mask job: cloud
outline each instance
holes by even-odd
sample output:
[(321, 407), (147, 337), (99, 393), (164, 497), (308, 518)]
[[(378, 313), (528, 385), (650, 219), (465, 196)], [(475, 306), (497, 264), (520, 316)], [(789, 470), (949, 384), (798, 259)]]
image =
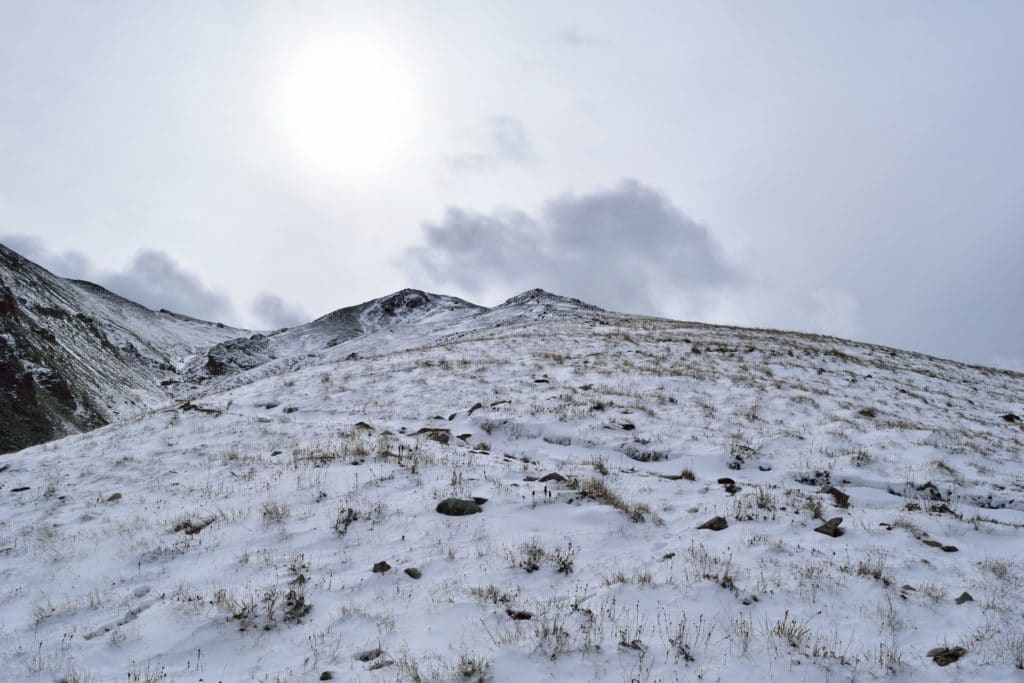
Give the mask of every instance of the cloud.
[(234, 308), (228, 296), (211, 289), (196, 275), (184, 269), (165, 252), (154, 250), (141, 250), (123, 271), (101, 271), (94, 268), (88, 257), (78, 251), (52, 252), (37, 239), (22, 235), (11, 235), (0, 238), (8, 247), (60, 276), (92, 281), (126, 298), (155, 310), (162, 308), (207, 320), (224, 320), (234, 317)]
[(560, 33), (558, 37), (561, 42), (566, 45), (575, 48), (582, 48), (593, 47), (601, 45), (603, 41), (597, 37), (587, 34), (577, 27), (573, 26), (565, 29)]
[(210, 289), (194, 274), (184, 270), (166, 253), (154, 250), (143, 250), (136, 255), (128, 268), (121, 272), (101, 274), (98, 283), (125, 297), (154, 309), (162, 308), (208, 320), (223, 319), (233, 315), (233, 306), (227, 297)]
[(522, 122), (511, 117), (492, 117), (486, 121), (483, 134), (476, 134), (475, 151), (449, 157), (444, 160), (449, 169), (458, 172), (489, 170), (503, 164), (512, 163), (522, 163), (533, 159), (533, 148)]
[(308, 321), (308, 316), (300, 306), (288, 303), (276, 295), (265, 293), (255, 299), (250, 309), (253, 315), (270, 329), (275, 329), (283, 327), (293, 327)]
[(520, 211), (500, 210), (487, 215), (455, 207), (449, 208), (440, 222), (424, 224), (425, 243), (408, 253), (425, 275), (437, 283), (451, 283), (474, 295), (492, 288), (516, 291), (538, 286), (557, 292), (587, 299), (604, 307), (631, 312), (662, 313), (661, 299), (682, 293), (705, 294), (711, 290), (739, 282), (742, 278), (725, 260), (722, 250), (707, 229), (679, 211), (662, 194), (636, 181), (626, 180), (613, 189), (582, 195), (565, 194), (548, 201), (537, 218)]

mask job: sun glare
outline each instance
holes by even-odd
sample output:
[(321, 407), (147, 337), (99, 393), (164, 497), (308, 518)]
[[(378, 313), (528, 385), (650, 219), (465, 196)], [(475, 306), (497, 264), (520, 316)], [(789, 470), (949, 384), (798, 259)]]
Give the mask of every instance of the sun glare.
[(328, 180), (355, 180), (379, 175), (390, 169), (411, 143), (417, 117), (413, 80), (400, 54), (378, 39), (367, 35), (336, 35), (307, 42), (287, 59), (274, 103), (277, 122), (290, 152), (304, 169)]

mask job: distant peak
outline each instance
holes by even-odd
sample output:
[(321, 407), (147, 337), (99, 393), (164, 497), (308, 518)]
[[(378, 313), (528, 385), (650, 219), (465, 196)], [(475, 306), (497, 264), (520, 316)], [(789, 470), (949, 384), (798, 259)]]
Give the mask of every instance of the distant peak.
[(535, 288), (526, 291), (509, 299), (502, 304), (501, 307), (523, 305), (554, 305), (569, 306), (577, 308), (582, 308), (590, 310), (601, 310), (600, 308), (576, 298), (567, 297), (551, 293), (541, 288)]

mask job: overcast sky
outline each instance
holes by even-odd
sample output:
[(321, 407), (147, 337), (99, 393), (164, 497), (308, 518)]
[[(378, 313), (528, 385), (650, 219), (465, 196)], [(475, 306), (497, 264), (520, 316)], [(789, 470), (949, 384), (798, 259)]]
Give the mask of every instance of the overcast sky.
[(1024, 369), (1024, 38), (1024, 2), (553, 2), (182, 2), (0, 2), (0, 240), (63, 275), (92, 279), (148, 305), (255, 327), (287, 325), (408, 286), (461, 295), (488, 306), (535, 285), (614, 309), (701, 320), (826, 332), (972, 362)]

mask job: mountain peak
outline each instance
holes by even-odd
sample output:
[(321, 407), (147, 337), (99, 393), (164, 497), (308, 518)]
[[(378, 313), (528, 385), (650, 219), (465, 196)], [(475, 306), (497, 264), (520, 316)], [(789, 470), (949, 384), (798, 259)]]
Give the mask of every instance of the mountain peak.
[(542, 305), (547, 306), (565, 306), (597, 311), (604, 309), (576, 298), (568, 297), (552, 293), (540, 288), (533, 288), (510, 298), (503, 303), (499, 307)]

